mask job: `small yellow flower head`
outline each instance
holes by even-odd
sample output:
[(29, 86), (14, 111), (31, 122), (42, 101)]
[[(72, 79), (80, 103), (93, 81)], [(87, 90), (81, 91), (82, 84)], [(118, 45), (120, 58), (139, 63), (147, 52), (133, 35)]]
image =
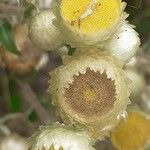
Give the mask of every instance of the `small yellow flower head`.
[(62, 44), (62, 38), (59, 29), (55, 27), (52, 23), (55, 18), (56, 18), (52, 11), (50, 10), (44, 10), (46, 11), (42, 11), (35, 15), (31, 20), (29, 27), (29, 36), (34, 45), (38, 47), (39, 49), (46, 50), (50, 50), (50, 51), (58, 49)]
[(115, 61), (112, 57), (107, 54), (100, 52), (100, 50), (89, 51), (80, 56), (68, 58), (65, 58), (64, 65), (51, 72), (51, 76), (50, 85), (49, 91), (52, 96), (53, 102), (57, 107), (60, 114), (64, 120), (70, 121), (74, 124), (78, 126), (83, 126), (95, 134), (99, 136), (99, 132), (101, 133), (110, 130), (119, 120), (119, 116), (122, 111), (126, 109), (126, 107), (129, 102), (128, 98), (129, 96), (129, 92), (128, 87), (126, 82), (126, 78), (123, 71)]
[(51, 126), (41, 127), (40, 127), (39, 131), (36, 132), (29, 140), (30, 146), (31, 144), (30, 150), (95, 150), (92, 146), (92, 142), (90, 138), (86, 133), (87, 132), (78, 132), (73, 129), (72, 129), (69, 127), (65, 127), (65, 126), (58, 123), (55, 124)]
[(70, 0), (61, 0), (59, 8), (58, 13), (56, 11), (57, 18), (61, 29), (67, 42), (73, 46), (79, 47), (86, 46), (99, 45), (99, 42), (108, 39), (109, 36), (120, 26), (127, 16), (124, 12), (123, 12), (126, 5), (125, 3), (121, 2), (121, 0)]
[(0, 150), (11, 150), (9, 149), (18, 150), (28, 150), (28, 146), (27, 141), (23, 138), (17, 135), (11, 135), (2, 139), (0, 139)]
[(119, 150), (144, 150), (148, 147), (150, 146), (150, 117), (149, 119), (146, 115), (139, 111), (133, 111), (128, 113), (128, 117), (126, 121), (123, 121), (119, 123), (115, 129), (111, 134), (111, 139), (115, 147)]

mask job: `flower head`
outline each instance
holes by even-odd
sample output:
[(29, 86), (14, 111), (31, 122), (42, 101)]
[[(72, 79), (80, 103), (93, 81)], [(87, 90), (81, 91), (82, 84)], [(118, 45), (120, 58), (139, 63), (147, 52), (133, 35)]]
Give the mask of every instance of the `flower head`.
[(89, 51), (81, 56), (71, 58), (71, 59), (66, 58), (64, 61), (64, 65), (53, 71), (51, 74), (50, 86), (49, 91), (52, 96), (53, 102), (57, 107), (60, 114), (64, 120), (69, 121), (78, 126), (85, 126), (85, 129), (89, 130), (93, 134), (94, 138), (106, 131), (108, 131), (119, 121), (118, 117), (120, 112), (125, 109), (129, 101), (128, 99), (129, 95), (128, 84), (127, 86), (126, 78), (123, 71), (115, 61), (112, 56), (106, 54), (98, 51), (97, 52), (93, 51)]
[(128, 117), (126, 121), (123, 121), (119, 123), (115, 129), (111, 134), (111, 139), (115, 147), (119, 150), (140, 150), (145, 148), (149, 146), (150, 146), (150, 126), (150, 118), (144, 114), (140, 111), (131, 111), (128, 113)]
[(58, 123), (52, 125), (51, 126), (41, 127), (40, 128), (29, 140), (30, 144), (31, 145), (30, 150), (69, 150), (67, 149), (72, 150), (94, 150), (94, 148), (92, 146), (92, 142), (89, 136), (84, 132), (83, 131), (79, 132), (75, 131), (75, 130), (65, 126)]
[(73, 0), (61, 0), (60, 4), (59, 5), (58, 11), (56, 11), (57, 21), (62, 32), (63, 32), (66, 42), (74, 46), (78, 47), (91, 46), (95, 45), (93, 46), (99, 45), (99, 42), (103, 41), (109, 38), (110, 35), (115, 32), (117, 28), (121, 25), (127, 16), (124, 12), (124, 9), (126, 5), (125, 3), (121, 2), (121, 0), (79, 0), (81, 1)]

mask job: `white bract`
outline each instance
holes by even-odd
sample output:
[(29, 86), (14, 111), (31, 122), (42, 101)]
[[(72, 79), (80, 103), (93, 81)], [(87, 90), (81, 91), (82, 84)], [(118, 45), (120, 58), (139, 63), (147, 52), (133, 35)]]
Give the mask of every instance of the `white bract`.
[(138, 34), (133, 28), (133, 26), (126, 22), (118, 29), (118, 31), (113, 35), (112, 36), (112, 37), (105, 42), (104, 46), (106, 50), (107, 50), (114, 55), (123, 61), (126, 62), (132, 58), (135, 54), (138, 49), (139, 49), (140, 43), (140, 37), (139, 39)]

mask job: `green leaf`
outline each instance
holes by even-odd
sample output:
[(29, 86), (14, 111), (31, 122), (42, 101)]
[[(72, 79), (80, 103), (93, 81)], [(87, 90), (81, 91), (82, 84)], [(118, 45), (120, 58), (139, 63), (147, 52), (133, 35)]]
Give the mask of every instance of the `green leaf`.
[(28, 117), (28, 119), (32, 122), (36, 122), (38, 119), (38, 117), (35, 111), (32, 111)]
[(144, 18), (137, 26), (138, 33), (139, 31), (141, 34), (144, 33), (148, 33), (149, 35), (150, 31), (150, 17), (146, 17), (148, 18)]
[(27, 18), (32, 16), (33, 10), (34, 12), (36, 8), (34, 4), (33, 6), (32, 2), (25, 10), (24, 13), (24, 17)]
[(23, 9), (23, 14), (25, 18), (29, 18), (33, 15), (37, 13), (39, 3), (38, 0), (30, 0), (32, 1), (24, 0), (20, 0), (21, 5)]
[(23, 106), (22, 99), (19, 93), (18, 92), (16, 85), (15, 80), (11, 80), (13, 79), (9, 80), (10, 95), (11, 97), (10, 108), (12, 112), (20, 112), (21, 111)]
[(70, 45), (66, 45), (68, 49), (68, 55), (73, 55), (74, 51), (75, 53), (76, 48), (72, 48)]
[(20, 97), (16, 92), (15, 94), (11, 95), (11, 111), (14, 112), (20, 112), (22, 109), (22, 101)]
[(18, 54), (18, 52), (17, 48), (15, 44), (14, 37), (13, 39), (11, 24), (5, 19), (4, 19), (2, 24), (0, 26), (0, 41), (3, 46), (8, 50), (15, 54)]
[(132, 7), (137, 9), (141, 7), (142, 1), (143, 0), (125, 0), (125, 3), (126, 1), (128, 5)]

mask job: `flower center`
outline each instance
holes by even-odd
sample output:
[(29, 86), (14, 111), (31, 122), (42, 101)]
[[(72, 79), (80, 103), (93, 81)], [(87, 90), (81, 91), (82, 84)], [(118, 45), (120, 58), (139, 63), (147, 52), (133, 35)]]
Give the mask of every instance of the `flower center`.
[(85, 33), (92, 33), (111, 28), (112, 25), (117, 22), (120, 17), (121, 9), (121, 4), (120, 0), (62, 0), (61, 3), (61, 14), (63, 18), (65, 21), (69, 22), (72, 28), (79, 29)]
[(70, 88), (65, 89), (65, 96), (67, 105), (69, 106), (71, 110), (79, 115), (79, 114), (84, 116), (87, 117), (96, 116), (100, 117), (104, 115), (110, 111), (113, 107), (115, 100), (116, 93), (114, 81), (111, 81), (113, 80), (107, 78), (107, 76), (105, 72), (101, 74), (98, 70), (97, 72), (91, 71), (88, 67), (85, 74), (79, 74), (79, 76), (74, 75), (74, 79), (73, 83), (68, 87)]

